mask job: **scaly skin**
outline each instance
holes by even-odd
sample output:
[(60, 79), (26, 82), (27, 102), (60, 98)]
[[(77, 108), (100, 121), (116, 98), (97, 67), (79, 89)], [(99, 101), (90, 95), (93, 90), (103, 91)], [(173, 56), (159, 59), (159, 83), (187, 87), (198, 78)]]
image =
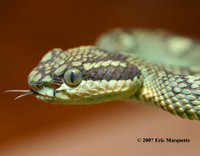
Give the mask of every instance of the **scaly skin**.
[[(28, 77), (28, 82), (31, 88), (31, 92), (35, 94), (36, 98), (46, 102), (68, 104), (84, 104), (99, 103), (107, 101), (129, 99), (144, 101), (155, 105), (175, 115), (178, 115), (183, 118), (200, 120), (200, 77), (198, 77), (200, 72), (199, 68), (200, 50), (200, 42), (196, 40), (178, 35), (165, 31), (158, 30), (126, 29), (117, 29), (101, 36), (97, 43), (98, 48), (93, 46), (83, 46), (67, 50), (58, 49), (54, 49), (48, 52), (42, 59), (38, 66), (32, 70)], [(76, 68), (80, 77), (73, 74), (65, 74), (68, 69), (73, 69)], [(73, 82), (75, 80), (80, 83), (77, 85), (72, 85), (66, 82), (66, 78)]]
[[(29, 76), (28, 81), (31, 88), (33, 89), (36, 94), (36, 98), (47, 102), (67, 104), (83, 104), (98, 103), (115, 100), (128, 98), (134, 94), (141, 86), (142, 81), (142, 77), (141, 72), (135, 65), (128, 62), (129, 56), (124, 56), (120, 54), (113, 54), (103, 50), (97, 48), (92, 46), (82, 46), (82, 47), (71, 49), (64, 51), (60, 49), (54, 49), (46, 54), (41, 61), (37, 67), (33, 69)], [(82, 74), (82, 80), (80, 84), (76, 86), (71, 86), (65, 83), (63, 79), (64, 72), (68, 69), (74, 67), (80, 70)]]

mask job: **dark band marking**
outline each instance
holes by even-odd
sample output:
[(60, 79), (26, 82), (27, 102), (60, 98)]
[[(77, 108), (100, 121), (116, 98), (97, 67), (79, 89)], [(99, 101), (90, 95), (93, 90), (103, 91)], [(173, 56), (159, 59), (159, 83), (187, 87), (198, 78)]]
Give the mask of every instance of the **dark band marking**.
[(89, 80), (87, 79), (98, 80), (103, 80), (103, 79), (108, 81), (113, 80), (124, 80), (133, 79), (136, 75), (138, 79), (139, 78), (141, 74), (141, 72), (135, 65), (127, 64), (127, 67), (117, 66), (110, 65), (106, 67), (107, 66), (102, 66), (98, 68), (92, 68), (92, 69), (88, 71), (84, 70), (82, 72), (83, 80)]
[[(82, 53), (78, 54), (82, 57), (75, 61), (81, 62), (81, 66), (76, 66), (82, 73), (82, 79), (85, 80), (103, 80), (103, 79), (108, 81), (113, 80), (122, 80), (133, 79), (136, 75), (139, 79), (141, 72), (137, 67), (137, 66), (131, 64), (127, 61), (127, 56), (120, 54), (113, 53), (109, 53), (105, 50), (100, 50), (103, 53), (107, 54), (106, 57), (95, 53), (93, 52), (100, 49), (93, 47), (92, 46), (89, 50), (88, 56), (91, 55), (94, 57), (86, 57), (85, 58), (84, 53), (82, 49)], [(64, 72), (68, 69), (75, 66), (72, 65), (73, 60), (72, 58), (75, 56), (71, 55), (73, 56), (68, 56), (65, 61), (66, 65), (67, 64), (66, 68), (67, 69), (62, 72), (58, 74), (53, 73), (57, 68), (56, 69), (53, 65), (51, 69), (50, 75), (52, 79), (52, 82), (56, 83), (61, 84), (65, 81), (63, 81), (63, 76)], [(124, 67), (119, 65), (120, 66), (115, 66), (111, 65), (107, 66), (101, 66), (98, 68), (93, 68), (88, 71), (86, 71), (82, 65), (86, 63), (91, 63), (103, 61), (104, 62), (110, 60), (115, 61), (119, 61), (124, 63), (128, 66)], [(38, 65), (35, 70), (37, 70), (43, 74), (43, 77), (45, 77), (45, 68), (41, 68), (40, 70)], [(56, 54), (54, 50), (52, 50), (52, 58), (55, 57), (59, 57), (60, 54), (67, 51), (63, 51), (58, 55)], [(70, 76), (70, 79), (72, 83), (73, 83), (75, 79), (75, 76), (73, 72)], [(49, 64), (55, 60), (52, 59), (48, 61)], [(38, 64), (44, 64), (44, 65), (48, 62), (41, 62)], [(36, 83), (42, 83), (42, 78), (41, 81)], [(71, 50), (69, 53), (73, 53)], [(71, 59), (71, 61), (68, 60)], [(35, 82), (30, 82), (33, 83)]]

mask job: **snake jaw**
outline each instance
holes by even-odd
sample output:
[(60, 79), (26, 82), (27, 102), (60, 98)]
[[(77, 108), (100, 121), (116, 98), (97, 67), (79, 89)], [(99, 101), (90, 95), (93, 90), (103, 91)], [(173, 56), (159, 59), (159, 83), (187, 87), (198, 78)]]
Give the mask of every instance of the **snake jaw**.
[(35, 96), (36, 98), (45, 102), (49, 102), (55, 104), (59, 103), (66, 104), (84, 104), (99, 103), (109, 101), (126, 98), (127, 97), (131, 95), (135, 92), (136, 92), (140, 85), (137, 84), (138, 80), (136, 77), (133, 81), (129, 80), (125, 81), (126, 80), (118, 80), (120, 81), (114, 80), (108, 81), (104, 80), (100, 81), (94, 81), (90, 80), (86, 81), (83, 80), (78, 86), (74, 87), (72, 87), (64, 83), (57, 88), (50, 88), (46, 86), (46, 87), (37, 88), (37, 84), (30, 84), (31, 87), (36, 91)]
[(29, 86), (31, 87), (36, 98), (46, 102), (49, 102), (50, 100), (54, 101), (56, 100), (55, 95), (56, 89), (59, 88), (59, 85), (51, 83), (33, 83), (29, 81)]

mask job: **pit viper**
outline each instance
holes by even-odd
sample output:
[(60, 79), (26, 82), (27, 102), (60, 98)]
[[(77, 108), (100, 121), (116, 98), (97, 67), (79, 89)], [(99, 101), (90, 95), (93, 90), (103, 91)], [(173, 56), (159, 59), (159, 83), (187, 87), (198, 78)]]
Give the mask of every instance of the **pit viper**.
[(117, 28), (106, 33), (100, 36), (96, 43), (96, 46), (82, 46), (65, 50), (56, 48), (46, 53), (39, 63), (30, 73), (28, 77), (28, 83), (31, 89), (29, 90), (9, 90), (6, 92), (26, 92), (16, 98), (31, 94), (35, 95), (36, 98), (45, 102), (67, 104), (86, 104), (99, 103), (116, 100), (136, 100), (149, 103), (173, 114), (183, 118), (200, 120), (200, 56), (200, 41), (196, 39), (180, 35), (169, 31), (158, 29), (153, 30), (145, 29), (129, 29)]

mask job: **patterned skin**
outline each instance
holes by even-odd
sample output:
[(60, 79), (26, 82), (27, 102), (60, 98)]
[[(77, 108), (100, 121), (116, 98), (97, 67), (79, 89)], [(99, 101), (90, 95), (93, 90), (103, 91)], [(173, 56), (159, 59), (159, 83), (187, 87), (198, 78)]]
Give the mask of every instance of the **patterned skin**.
[[(36, 96), (37, 98), (47, 102), (69, 104), (81, 104), (100, 103), (105, 101), (109, 101), (113, 100), (122, 99), (132, 96), (138, 89), (141, 85), (141, 70), (138, 69), (136, 65), (135, 65), (127, 60), (131, 57), (118, 54), (114, 54), (97, 48), (92, 46), (85, 46), (77, 48), (71, 49), (66, 51), (59, 49), (54, 49), (49, 52), (43, 57), (41, 61), (37, 67), (33, 69), (28, 78), (28, 82), (31, 88), (37, 93)], [(64, 75), (67, 69), (71, 69), (73, 68), (79, 70), (82, 76), (81, 81), (78, 85), (72, 85), (65, 83)]]
[(200, 46), (199, 41), (162, 30), (123, 29), (116, 29), (101, 36), (97, 42), (97, 47), (91, 46), (83, 46), (67, 50), (58, 49), (54, 49), (48, 52), (42, 59), (38, 65), (31, 72), (28, 77), (28, 82), (31, 88), (27, 94), (34, 94), (36, 98), (46, 102), (68, 104), (84, 104), (99, 103), (107, 101), (128, 99), (129, 100), (136, 100), (148, 102), (161, 108), (175, 115), (185, 118), (200, 120), (200, 77), (198, 77), (200, 72), (198, 62)]

